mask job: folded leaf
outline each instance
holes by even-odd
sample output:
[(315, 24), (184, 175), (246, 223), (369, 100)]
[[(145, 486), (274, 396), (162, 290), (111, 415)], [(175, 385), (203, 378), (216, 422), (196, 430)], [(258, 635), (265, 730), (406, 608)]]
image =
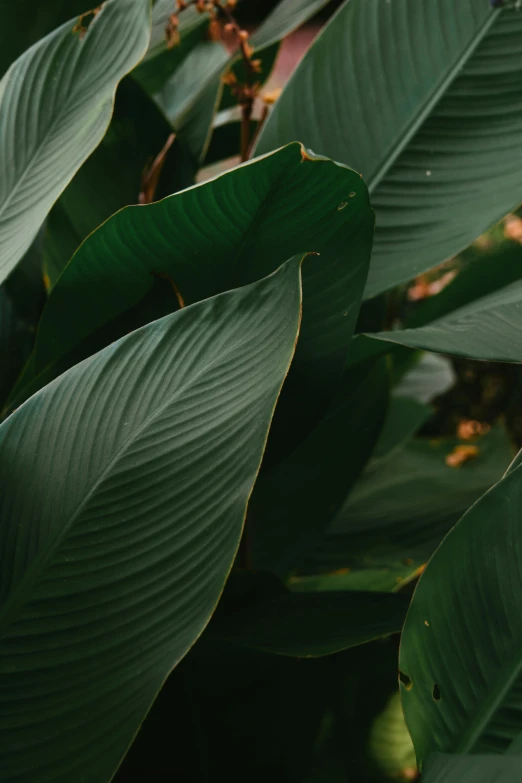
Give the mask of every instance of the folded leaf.
[[(35, 358), (36, 374), (122, 313), (140, 302), (160, 278), (169, 292), (173, 282), (187, 305), (266, 275), (292, 255), (317, 250), (321, 255), (306, 260), (304, 274), (305, 313), (297, 360), (309, 382), (318, 391), (340, 375), (360, 301), (370, 253), (373, 219), (364, 184), (352, 170), (306, 153), (296, 143), (277, 152), (247, 164), (206, 183), (147, 206), (133, 206), (120, 211), (89, 236), (72, 259), (52, 291), (39, 328)], [(337, 209), (346, 200), (347, 208)]]
[(259, 467), (274, 406), (294, 350), (300, 317), (300, 275), (293, 261), (263, 281), (189, 307), (137, 331), (70, 370), (18, 409), (0, 428), (0, 725), (2, 733), (1, 765), (4, 778), (25, 783), (81, 779), (87, 783), (108, 782), (120, 762), (164, 680), (202, 632), (215, 607), (237, 550), (248, 499)]
[(257, 149), (260, 155), (297, 137), (314, 150), (360, 170), (368, 184), (376, 214), (376, 236), (366, 291), (368, 298), (408, 280), (458, 252), (520, 202), (522, 171), (512, 163), (522, 154), (522, 58), (522, 15), (512, 9), (492, 10), (490, 0), (434, 0), (419, 4), (418, 0), (350, 0), (344, 3), (310, 48), (276, 104), (262, 132)]
[(30, 245), (47, 213), (78, 169), (102, 139), (110, 120), (116, 87), (121, 78), (135, 66), (146, 50), (150, 33), (150, 0), (108, 0), (97, 13), (71, 20), (26, 51), (9, 69), (0, 83), (0, 157), (3, 162), (3, 173), (0, 179), (0, 283), (7, 276)]
[(499, 482), (466, 513), (445, 539), (431, 560), (416, 589), (406, 622), (402, 639), (400, 661), (403, 707), (420, 764), (433, 751), (461, 753), (500, 753), (506, 751), (522, 730), (522, 710), (520, 696), (522, 685), (522, 582), (520, 565), (522, 497), (522, 472), (519, 466)]

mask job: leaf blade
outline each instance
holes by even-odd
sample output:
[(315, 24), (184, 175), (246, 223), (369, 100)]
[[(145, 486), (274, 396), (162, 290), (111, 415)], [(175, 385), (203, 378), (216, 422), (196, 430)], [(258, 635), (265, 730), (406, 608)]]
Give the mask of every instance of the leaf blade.
[(0, 609), (1, 723), (6, 741), (2, 746), (4, 774), (20, 780), (67, 781), (79, 770), (86, 781), (106, 780), (113, 774), (166, 676), (202, 632), (218, 600), (238, 545), (247, 503), (260, 462), (275, 402), (294, 350), (300, 318), (300, 275), (297, 263), (289, 263), (268, 279), (185, 309), (137, 331), (75, 367), (22, 406), (0, 429), (0, 476), (2, 500)]
[(512, 107), (521, 99), (516, 86), (522, 66), (518, 53), (522, 39), (522, 22), (513, 10), (494, 11), (487, 0), (466, 0), (456, 6), (451, 0), (439, 0), (421, 8), (412, 0), (395, 0), (389, 2), (354, 0), (344, 3), (310, 48), (278, 101), (261, 134), (257, 150), (260, 154), (296, 137), (315, 150), (357, 168), (368, 182), (378, 223), (365, 297), (373, 296), (411, 278), (457, 253), (519, 202), (520, 177), (512, 172), (511, 159), (520, 149), (520, 128)]
[(5, 278), (31, 243), (48, 211), (81, 165), (101, 140), (110, 121), (115, 88), (120, 80), (145, 53), (150, 33), (149, 0), (109, 0), (97, 14), (84, 34), (77, 26), (82, 20), (71, 20), (33, 46), (12, 65), (0, 83), (0, 155), (6, 163), (5, 175), (0, 182), (0, 240), (2, 251), (0, 266), (0, 281)]

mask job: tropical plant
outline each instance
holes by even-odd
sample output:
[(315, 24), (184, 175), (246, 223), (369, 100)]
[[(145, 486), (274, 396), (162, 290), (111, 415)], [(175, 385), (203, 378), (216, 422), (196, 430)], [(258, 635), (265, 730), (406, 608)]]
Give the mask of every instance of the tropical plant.
[[(522, 477), (520, 395), (522, 388), (522, 249), (515, 231), (506, 239), (501, 221), (522, 199), (522, 15), (515, 1), (468, 0), (345, 0), (333, 11), (325, 0), (278, 0), (250, 34), (244, 27), (249, 3), (226, 0), (108, 0), (92, 11), (79, 2), (21, 0), (3, 6), (0, 57), (0, 632), (0, 780), (12, 783), (101, 783), (145, 780), (202, 783), (213, 779), (315, 781), (417, 779), (429, 782), (522, 780)], [(283, 39), (320, 11), (328, 19), (278, 97), (269, 80)]]

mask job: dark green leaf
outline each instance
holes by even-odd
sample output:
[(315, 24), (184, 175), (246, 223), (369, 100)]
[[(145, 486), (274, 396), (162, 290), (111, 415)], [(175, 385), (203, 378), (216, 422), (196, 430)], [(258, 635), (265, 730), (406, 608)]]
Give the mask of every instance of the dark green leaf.
[(137, 331), (69, 371), (28, 401), (0, 427), (0, 558), (0, 691), (1, 763), (3, 777), (23, 783), (59, 783), (79, 779), (91, 783), (110, 780), (165, 679), (203, 631), (218, 600), (238, 546), (248, 500), (260, 464), (273, 409), (294, 350), (300, 318), (300, 274), (294, 261), (264, 281), (196, 304)]
[(382, 359), (369, 368), (365, 366), (359, 371), (347, 371), (342, 378), (331, 406), (312, 432), (287, 458), (261, 475), (254, 490), (249, 510), (248, 529), (251, 539), (253, 566), (257, 569), (271, 569), (285, 574), (312, 547), (335, 516), (372, 453), (382, 428), (388, 401), (388, 376), (385, 363)]
[(212, 621), (207, 631), (217, 639), (278, 654), (303, 658), (327, 655), (400, 631), (408, 608), (408, 600), (401, 595), (371, 592), (324, 592), (320, 593), (287, 593), (230, 615), (226, 622)]
[(522, 170), (512, 164), (522, 153), (522, 15), (512, 10), (493, 11), (489, 0), (434, 0), (419, 4), (418, 0), (352, 0), (345, 2), (313, 44), (277, 102), (262, 134), (256, 151), (264, 153), (296, 138), (317, 152), (346, 163), (361, 171), (368, 184), (377, 218), (376, 239), (365, 295), (373, 296), (423, 272), (459, 251), (521, 201)]
[(520, 467), (511, 472), (471, 507), (445, 539), (431, 560), (416, 589), (406, 622), (401, 646), (402, 696), (406, 719), (421, 764), (432, 751), (462, 753), (504, 752), (522, 731), (521, 690), (522, 621), (519, 609), (522, 601), (522, 586), (520, 565), (522, 497), (522, 475)]
[(373, 453), (374, 459), (380, 459), (391, 456), (412, 437), (432, 414), (432, 409), (428, 406), (411, 398), (394, 394), (390, 399), (383, 427)]
[[(123, 80), (118, 89), (111, 123), (103, 141), (80, 169), (51, 211), (46, 228), (44, 251), (44, 265), (49, 287), (53, 286), (64, 267), (84, 239), (114, 213), (126, 205), (138, 203), (143, 173), (163, 148), (171, 132), (169, 124), (152, 100), (136, 82), (129, 78)], [(156, 198), (167, 194), (163, 183), (168, 183), (171, 192), (193, 182), (184, 180), (175, 149), (171, 149), (166, 156)]]
[(316, 547), (307, 564), (308, 569), (327, 571), (344, 568), (358, 569), (362, 568), (377, 569), (407, 565), (413, 571), (425, 563), (445, 535), (469, 506), (474, 502), (501, 477), (511, 459), (511, 445), (502, 427), (497, 427), (477, 443), (478, 455), (458, 468), (447, 466), (445, 459), (460, 441), (453, 438), (430, 441), (422, 439), (414, 439), (389, 459), (371, 463), (332, 522), (326, 534)]
[[(169, 276), (162, 283), (170, 291), (169, 279), (174, 282), (187, 304), (267, 275), (291, 255), (311, 250), (321, 252), (321, 257), (306, 259), (304, 273), (305, 314), (296, 362), (318, 396), (339, 377), (357, 313), (369, 256), (373, 224), (364, 184), (354, 172), (325, 159), (306, 157), (297, 143), (278, 152), (231, 171), (211, 181), (148, 206), (129, 207), (116, 214), (91, 235), (74, 256), (51, 293), (40, 324), (36, 353), (36, 372), (41, 371), (89, 335), (141, 301), (152, 288), (157, 276)], [(339, 211), (338, 204), (351, 192), (355, 193), (347, 208)]]

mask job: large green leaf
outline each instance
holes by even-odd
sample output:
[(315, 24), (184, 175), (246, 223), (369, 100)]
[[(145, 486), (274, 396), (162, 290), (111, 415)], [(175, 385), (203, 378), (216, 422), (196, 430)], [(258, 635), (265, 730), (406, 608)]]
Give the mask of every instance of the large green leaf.
[(522, 199), (522, 171), (512, 163), (522, 152), (522, 15), (512, 10), (492, 10), (489, 0), (430, 0), (429, 4), (411, 0), (352, 0), (345, 2), (309, 50), (278, 101), (262, 133), (257, 149), (260, 154), (297, 138), (315, 150), (359, 169), (367, 181), (377, 218), (376, 240), (365, 295), (373, 296), (432, 267), (463, 248)]
[(3, 172), (0, 182), (0, 281), (6, 277), (30, 245), (47, 213), (80, 166), (102, 139), (110, 120), (116, 87), (121, 78), (134, 67), (146, 50), (150, 32), (150, 0), (108, 0), (90, 23), (86, 32), (81, 20), (73, 19), (33, 46), (12, 65), (0, 83), (0, 156)]
[(520, 343), (520, 334), (522, 327), (522, 281), (518, 281), (462, 307), (422, 327), (366, 335), (374, 339), (426, 350), (483, 360), (509, 362), (522, 362), (522, 347)]
[(420, 764), (431, 751), (463, 753), (470, 752), (504, 752), (522, 730), (521, 692), (522, 646), (522, 585), (520, 568), (522, 495), (522, 473), (520, 466), (511, 472), (471, 507), (442, 543), (430, 562), (417, 587), (408, 615), (402, 640), (400, 659), (403, 705), (407, 722)]
[(260, 283), (201, 302), (135, 332), (67, 372), (21, 407), (0, 427), (1, 528), (0, 637), (2, 772), (6, 780), (98, 783), (110, 779), (168, 673), (200, 635), (216, 605), (237, 549), (247, 504), (260, 463), (273, 409), (295, 347), (300, 317), (300, 278), (297, 263), (291, 262)]
[(315, 543), (335, 516), (370, 457), (381, 432), (388, 402), (388, 375), (383, 358), (372, 366), (345, 372), (329, 409), (305, 440), (283, 460), (261, 475), (256, 485), (250, 506), (247, 531), (251, 540), (252, 565), (257, 569), (271, 569), (286, 574)]
[(422, 777), (422, 783), (514, 783), (522, 778), (522, 759), (515, 756), (482, 755), (448, 754), (434, 753), (427, 760), (425, 773)]
[(408, 604), (408, 599), (391, 593), (361, 592), (286, 593), (230, 615), (225, 622), (210, 622), (209, 631), (215, 639), (273, 653), (303, 658), (327, 655), (401, 631)]
[(317, 544), (307, 563), (307, 569), (327, 571), (343, 568), (395, 568), (402, 562), (414, 570), (425, 563), (445, 535), (470, 505), (474, 502), (501, 477), (511, 459), (511, 445), (503, 428), (497, 427), (477, 443), (478, 453), (476, 457), (458, 468), (447, 466), (445, 459), (459, 442), (454, 437), (431, 442), (424, 439), (413, 439), (401, 450), (394, 452), (392, 459), (372, 462), (354, 487), (349, 497), (331, 523), (325, 535)]
[[(305, 307), (303, 328), (296, 359), (310, 383), (318, 392), (339, 376), (354, 325), (366, 274), (374, 222), (363, 181), (351, 170), (327, 160), (308, 156), (297, 143), (234, 170), (209, 182), (147, 206), (134, 206), (121, 210), (87, 238), (64, 271), (52, 291), (38, 331), (35, 368), (38, 373), (91, 334), (141, 301), (152, 289), (158, 275), (167, 275), (176, 285), (187, 304), (265, 276), (293, 254), (319, 250), (320, 256), (306, 260), (303, 279)], [(348, 207), (338, 210), (344, 198)], [(171, 290), (168, 280), (163, 281), (166, 290)]]

